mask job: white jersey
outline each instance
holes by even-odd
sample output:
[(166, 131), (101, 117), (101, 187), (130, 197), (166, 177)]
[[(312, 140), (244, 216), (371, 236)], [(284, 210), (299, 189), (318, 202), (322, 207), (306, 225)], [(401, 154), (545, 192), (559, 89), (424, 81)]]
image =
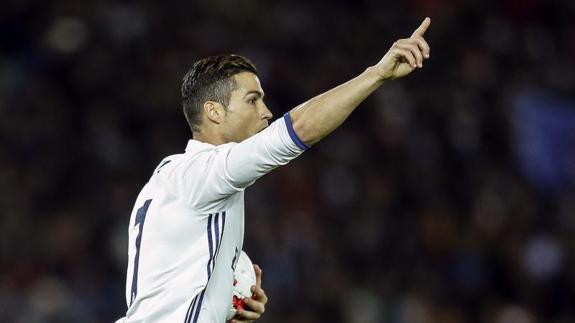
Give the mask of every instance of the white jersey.
[(293, 131), (290, 116), (286, 114), (259, 133), (239, 143), (230, 143), (217, 146), (193, 140), (189, 141), (185, 153), (167, 157), (159, 165), (138, 196), (129, 224), (129, 257), (126, 288), (127, 314), (118, 322), (176, 323), (224, 323), (232, 300), (233, 271), (239, 253), (242, 249), (244, 232), (244, 189), (277, 166), (285, 164), (299, 155), (307, 148)]

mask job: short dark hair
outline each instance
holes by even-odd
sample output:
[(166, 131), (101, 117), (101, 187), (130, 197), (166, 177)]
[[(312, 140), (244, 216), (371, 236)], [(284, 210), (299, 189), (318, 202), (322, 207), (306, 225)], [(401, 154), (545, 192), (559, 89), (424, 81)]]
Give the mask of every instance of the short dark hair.
[(181, 89), (182, 97), (183, 112), (190, 127), (193, 132), (198, 130), (202, 120), (202, 107), (206, 101), (216, 101), (227, 107), (229, 103), (231, 92), (238, 87), (233, 77), (236, 74), (247, 71), (257, 75), (256, 69), (253, 63), (246, 58), (238, 55), (219, 55), (205, 58), (195, 62), (191, 68), (184, 77)]

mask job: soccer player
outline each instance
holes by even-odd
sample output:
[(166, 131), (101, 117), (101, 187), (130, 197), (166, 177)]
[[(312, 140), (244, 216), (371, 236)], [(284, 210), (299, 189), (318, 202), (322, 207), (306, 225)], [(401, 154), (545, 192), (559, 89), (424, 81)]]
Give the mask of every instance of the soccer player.
[[(242, 56), (230, 55), (210, 57), (197, 61), (183, 79), (182, 92), (183, 110), (194, 137), (189, 141), (184, 153), (166, 157), (159, 164), (137, 198), (129, 223), (129, 258), (127, 274), (126, 297), (128, 308), (126, 315), (120, 322), (197, 323), (223, 323), (230, 308), (232, 297), (233, 271), (243, 244), (244, 228), (244, 190), (262, 176), (279, 166), (287, 163), (315, 144), (339, 126), (363, 100), (385, 82), (405, 76), (417, 68), (421, 68), (425, 59), (429, 58), (430, 49), (423, 36), (430, 24), (427, 17), (409, 38), (398, 40), (378, 63), (351, 80), (303, 103), (269, 125), (272, 115), (264, 103), (264, 93), (253, 64)], [(232, 322), (251, 322), (263, 315), (267, 298), (261, 286), (261, 270), (256, 267), (257, 283), (252, 287), (253, 297), (245, 302), (246, 308), (237, 312)]]

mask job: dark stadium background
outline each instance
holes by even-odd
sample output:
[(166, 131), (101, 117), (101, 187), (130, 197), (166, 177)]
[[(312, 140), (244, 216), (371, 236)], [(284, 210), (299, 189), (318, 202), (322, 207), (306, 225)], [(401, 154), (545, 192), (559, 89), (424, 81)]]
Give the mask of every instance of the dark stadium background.
[(433, 18), (427, 37), (432, 48), (430, 61), (406, 79), (388, 83), (365, 102), (343, 127), (291, 164), (277, 170), (247, 190), (245, 251), (264, 269), (264, 286), (270, 299), (262, 322), (443, 323), (575, 323), (575, 2), (555, 0), (452, 1), (444, 0), (392, 1), (266, 1), (262, 0), (160, 1), (55, 1), (7, 0), (0, 5), (0, 322), (112, 322), (123, 315), (128, 220), (137, 193), (163, 156), (183, 151), (190, 134), (180, 109), (179, 92), (181, 77), (195, 60), (210, 54), (237, 53), (250, 57), (257, 64), (271, 111), (278, 117), (297, 104), (352, 77), (378, 61), (395, 39), (407, 37), (426, 15)]

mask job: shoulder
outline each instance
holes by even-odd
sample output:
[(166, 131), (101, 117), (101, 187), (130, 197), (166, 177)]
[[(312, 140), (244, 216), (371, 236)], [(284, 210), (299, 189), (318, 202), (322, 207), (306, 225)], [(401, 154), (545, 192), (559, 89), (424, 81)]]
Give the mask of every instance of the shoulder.
[(238, 143), (228, 143), (220, 145), (214, 145), (194, 140), (189, 140), (185, 150), (185, 152), (168, 156), (160, 161), (154, 170), (152, 176), (159, 176), (161, 177), (175, 175), (175, 173), (181, 176), (184, 173), (188, 174), (191, 170), (195, 173), (202, 173), (219, 161), (224, 160), (232, 147)]

